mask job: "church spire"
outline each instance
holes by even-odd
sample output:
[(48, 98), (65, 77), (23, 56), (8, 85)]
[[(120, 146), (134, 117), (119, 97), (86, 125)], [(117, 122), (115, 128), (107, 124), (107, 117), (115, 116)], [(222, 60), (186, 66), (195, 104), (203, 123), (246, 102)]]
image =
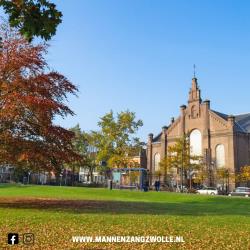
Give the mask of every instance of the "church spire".
[(196, 66), (194, 63), (193, 67), (193, 71), (192, 86), (192, 90), (197, 90), (198, 89), (198, 85), (196, 75)]
[(194, 77), (192, 79), (192, 86), (189, 92), (189, 103), (195, 101), (197, 101), (201, 102), (201, 97), (200, 90), (198, 84), (197, 79), (194, 74)]
[(192, 78), (192, 90), (195, 91), (199, 89), (197, 81), (197, 78), (193, 77), (195, 78)]

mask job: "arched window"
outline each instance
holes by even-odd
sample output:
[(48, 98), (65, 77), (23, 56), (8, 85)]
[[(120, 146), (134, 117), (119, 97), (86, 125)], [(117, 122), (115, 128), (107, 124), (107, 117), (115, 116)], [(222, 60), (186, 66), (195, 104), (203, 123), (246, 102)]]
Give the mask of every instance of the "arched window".
[(190, 151), (191, 155), (196, 156), (201, 156), (202, 154), (202, 138), (201, 133), (198, 129), (194, 129), (190, 134)]
[(216, 146), (216, 167), (218, 168), (225, 167), (225, 150), (224, 145), (220, 144)]
[(154, 156), (154, 171), (158, 171), (160, 168), (159, 164), (160, 162), (160, 154), (158, 153), (157, 152)]

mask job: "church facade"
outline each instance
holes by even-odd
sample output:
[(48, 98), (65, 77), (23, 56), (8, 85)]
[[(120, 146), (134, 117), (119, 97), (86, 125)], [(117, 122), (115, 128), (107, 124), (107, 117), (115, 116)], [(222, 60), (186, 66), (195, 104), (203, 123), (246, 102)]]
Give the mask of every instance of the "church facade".
[[(167, 148), (175, 143), (177, 138), (181, 137), (186, 133), (190, 133), (190, 146), (194, 154), (197, 155), (203, 156), (207, 167), (214, 176), (215, 171), (220, 168), (226, 168), (235, 173), (239, 171), (241, 167), (250, 164), (250, 114), (234, 115), (228, 115), (211, 109), (209, 100), (202, 101), (201, 96), (201, 92), (197, 82), (197, 78), (192, 78), (192, 86), (189, 92), (188, 104), (180, 106), (180, 116), (176, 119), (172, 118), (171, 124), (168, 126), (164, 126), (158, 135), (149, 134), (147, 145), (147, 168), (151, 174), (150, 182), (154, 183), (154, 175), (157, 170), (159, 170), (159, 162), (167, 155)], [(219, 186), (214, 177), (212, 182), (202, 183), (208, 185)], [(234, 181), (230, 183), (230, 190), (236, 185)]]

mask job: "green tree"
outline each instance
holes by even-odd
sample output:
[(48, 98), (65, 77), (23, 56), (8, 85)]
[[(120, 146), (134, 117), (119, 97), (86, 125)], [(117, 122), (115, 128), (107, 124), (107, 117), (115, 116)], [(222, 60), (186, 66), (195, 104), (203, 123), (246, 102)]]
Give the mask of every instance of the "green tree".
[(0, 6), (2, 6), (4, 11), (9, 17), (9, 23), (11, 27), (17, 28), (22, 35), (30, 42), (35, 36), (47, 40), (51, 39), (52, 36), (55, 35), (57, 27), (62, 21), (62, 13), (56, 9), (56, 5), (47, 0), (0, 0)]
[(98, 123), (99, 128), (100, 126), (100, 131), (93, 132), (94, 143), (97, 149), (97, 157), (98, 161), (106, 161), (110, 167), (124, 167), (128, 166), (130, 160), (130, 156), (132, 156), (138, 151), (142, 144), (138, 138), (134, 136), (138, 130), (144, 123), (140, 120), (136, 120), (136, 116), (134, 112), (127, 111), (118, 113), (115, 118), (113, 111), (111, 111), (104, 115)]
[(96, 151), (93, 145), (93, 138), (91, 133), (87, 133), (81, 130), (81, 129), (78, 123), (76, 126), (70, 129), (73, 133), (74, 132), (75, 136), (72, 142), (74, 149), (77, 154), (81, 156), (81, 160), (73, 162), (68, 165), (71, 169), (74, 175), (75, 172), (80, 170), (80, 167), (83, 167), (87, 169), (90, 177), (90, 181), (93, 182), (93, 172), (96, 167), (97, 167), (96, 156)]

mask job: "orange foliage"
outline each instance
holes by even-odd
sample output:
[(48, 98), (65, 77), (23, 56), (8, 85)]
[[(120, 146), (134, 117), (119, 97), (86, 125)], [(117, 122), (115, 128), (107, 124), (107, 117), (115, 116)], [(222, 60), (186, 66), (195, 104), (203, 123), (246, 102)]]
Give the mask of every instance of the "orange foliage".
[(76, 94), (77, 88), (65, 77), (57, 72), (50, 70), (45, 60), (44, 56), (47, 51), (47, 46), (43, 44), (34, 45), (29, 43), (17, 33), (7, 28), (1, 29), (0, 35), (3, 39), (1, 46), (0, 57), (0, 164), (11, 164), (15, 166), (25, 165), (31, 168), (40, 168), (48, 170), (55, 170), (60, 168), (63, 163), (78, 159), (72, 148), (71, 142), (74, 135), (73, 133), (59, 126), (53, 125), (53, 119), (57, 116), (64, 117), (75, 114), (65, 103), (68, 94)]

